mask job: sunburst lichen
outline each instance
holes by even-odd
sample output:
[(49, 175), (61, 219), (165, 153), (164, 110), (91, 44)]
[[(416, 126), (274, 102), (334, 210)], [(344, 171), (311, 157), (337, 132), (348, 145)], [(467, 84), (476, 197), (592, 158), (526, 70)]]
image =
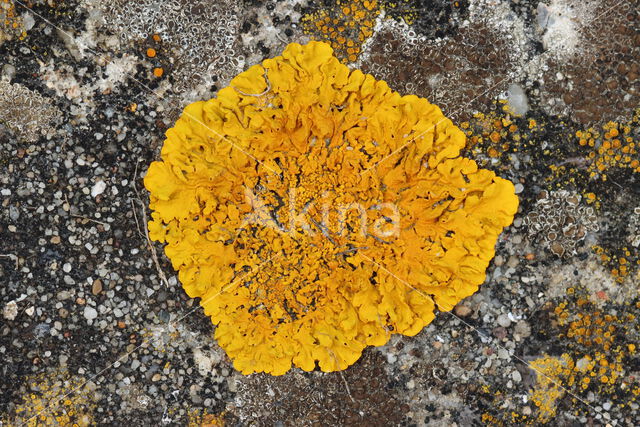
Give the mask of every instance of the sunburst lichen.
[(242, 373), (265, 372), (276, 375), (285, 373), (293, 365), (311, 371), (318, 365), (324, 371), (342, 370), (357, 361), (366, 346), (386, 344), (391, 333), (414, 335), (434, 319), (434, 309), (449, 310), (461, 299), (474, 293), (483, 281), (499, 233), (510, 224), (519, 204), (512, 183), (460, 156), (466, 137), (436, 106), (417, 96), (400, 96), (384, 82), (342, 65), (328, 44), (313, 41), (306, 45), (290, 44), (280, 57), (268, 59), (238, 75), (215, 99), (190, 104), (167, 136), (159, 161), (152, 163), (145, 178), (153, 212), (149, 227), (152, 239), (167, 243), (166, 251), (189, 297), (200, 297), (203, 308), (217, 326), (215, 337)]

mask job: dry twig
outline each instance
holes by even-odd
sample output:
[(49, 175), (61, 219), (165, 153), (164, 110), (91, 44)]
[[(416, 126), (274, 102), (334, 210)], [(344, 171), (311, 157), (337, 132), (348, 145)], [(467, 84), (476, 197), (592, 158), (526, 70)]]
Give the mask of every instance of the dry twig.
[(345, 385), (346, 390), (349, 397), (353, 403), (357, 403), (356, 402), (351, 393), (350, 390), (348, 383), (342, 371), (339, 371), (340, 376), (341, 376), (343, 381)]
[(109, 225), (108, 224), (104, 222), (94, 219), (84, 216), (76, 214), (70, 214), (71, 217), (79, 218), (105, 226)]
[[(145, 205), (141, 198), (138, 190), (136, 184), (138, 165), (139, 161), (137, 161), (135, 167), (134, 176), (131, 182), (131, 185), (137, 197), (136, 198), (140, 204), (142, 212), (142, 216), (144, 227), (144, 237), (146, 238), (148, 249), (149, 249), (161, 282), (169, 289), (169, 284), (165, 274), (162, 270), (158, 259), (157, 252), (150, 239), (147, 224), (148, 223), (146, 209)], [(132, 199), (132, 206), (136, 222), (140, 233), (140, 225), (138, 222), (135, 206)]]

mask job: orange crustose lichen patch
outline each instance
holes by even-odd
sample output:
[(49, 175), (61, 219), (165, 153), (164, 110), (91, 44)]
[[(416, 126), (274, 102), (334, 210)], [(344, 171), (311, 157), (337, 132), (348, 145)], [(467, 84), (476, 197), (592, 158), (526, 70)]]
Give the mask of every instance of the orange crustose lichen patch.
[[(28, 376), (23, 386), (27, 389), (22, 396), (22, 402), (16, 405), (13, 420), (6, 420), (0, 414), (0, 425), (35, 427), (40, 426), (75, 426), (82, 427), (95, 425), (94, 414), (96, 407), (94, 399), (95, 394), (85, 387), (87, 381), (82, 378), (70, 375), (66, 370), (57, 370), (49, 373), (45, 372)], [(73, 389), (73, 393), (68, 392)]]
[(498, 235), (512, 220), (519, 204), (512, 183), (460, 156), (466, 137), (436, 106), (417, 96), (402, 96), (390, 90), (386, 83), (340, 63), (327, 43), (313, 42), (306, 45), (290, 44), (282, 54), (242, 72), (213, 99), (190, 104), (168, 134), (158, 161), (151, 164), (144, 182), (150, 193), (152, 216), (149, 227), (152, 239), (166, 243), (166, 251), (189, 297), (202, 297), (201, 304), (216, 326), (215, 337), (242, 373), (265, 372), (282, 375), (294, 365), (306, 370), (341, 371), (356, 361), (365, 347), (385, 344), (392, 333), (414, 335), (434, 319), (434, 309), (449, 310), (460, 300), (474, 293), (483, 281)]
[(17, 11), (16, 11), (14, 2), (11, 0), (0, 0), (0, 46), (5, 40), (9, 40), (16, 36), (22, 41), (26, 36), (26, 32), (23, 23), (23, 19)]
[(610, 122), (603, 126), (602, 133), (592, 128), (585, 131), (577, 131), (575, 135), (580, 146), (591, 150), (588, 154), (590, 179), (599, 176), (602, 180), (607, 180), (607, 172), (613, 168), (627, 169), (640, 174), (640, 158), (637, 145), (638, 141), (634, 135), (640, 121), (640, 109), (638, 109), (629, 123), (625, 124)]
[(376, 19), (381, 12), (381, 7), (376, 0), (338, 0), (335, 5), (320, 7), (313, 13), (306, 15), (302, 18), (302, 26), (305, 32), (320, 40), (329, 43), (334, 50), (337, 57), (343, 62), (352, 62), (356, 61), (361, 52), (362, 44), (373, 35), (373, 29)]

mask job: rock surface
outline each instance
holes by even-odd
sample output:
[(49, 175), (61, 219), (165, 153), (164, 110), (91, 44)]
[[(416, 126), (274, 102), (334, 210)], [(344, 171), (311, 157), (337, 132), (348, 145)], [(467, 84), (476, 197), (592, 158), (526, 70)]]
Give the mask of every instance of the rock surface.
[[(640, 425), (639, 301), (640, 277), (640, 112), (640, 19), (637, 1), (591, 0), (577, 3), (566, 0), (356, 1), (259, 0), (227, 1), (118, 1), (76, 0), (16, 2), (0, 1), (0, 351), (0, 423), (27, 426), (34, 417), (62, 424), (273, 425)], [(198, 304), (185, 294), (160, 245), (150, 246), (145, 233), (148, 198), (141, 181), (150, 162), (158, 157), (166, 133), (186, 104), (213, 97), (237, 72), (281, 52), (286, 43), (323, 40), (341, 44), (342, 60), (386, 81), (395, 91), (427, 97), (468, 134), (467, 156), (515, 183), (521, 203), (515, 222), (501, 234), (483, 286), (449, 312), (439, 312), (433, 322), (414, 337), (394, 336), (383, 348), (368, 348), (356, 364), (342, 373), (292, 371), (281, 377), (239, 375), (213, 337), (214, 327)], [(329, 17), (330, 25), (346, 25), (349, 41), (313, 22)]]

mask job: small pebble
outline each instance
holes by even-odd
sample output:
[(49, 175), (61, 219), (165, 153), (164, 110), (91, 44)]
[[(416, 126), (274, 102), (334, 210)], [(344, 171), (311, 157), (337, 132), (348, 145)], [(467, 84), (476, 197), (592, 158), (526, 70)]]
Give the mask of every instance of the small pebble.
[(20, 211), (14, 206), (10, 206), (9, 209), (9, 216), (11, 220), (16, 221), (19, 219), (20, 215)]
[(93, 281), (92, 288), (92, 293), (93, 295), (97, 295), (101, 293), (103, 288), (103, 285), (101, 280), (99, 279), (97, 279)]
[(91, 190), (91, 196), (95, 198), (96, 197), (104, 192), (106, 188), (106, 183), (103, 181), (97, 181), (94, 185)]
[(13, 320), (17, 317), (18, 313), (18, 307), (16, 302), (15, 301), (11, 301), (5, 305), (3, 312), (3, 317), (8, 320)]
[(515, 186), (515, 193), (518, 194), (522, 193), (523, 189), (524, 191), (524, 187), (521, 183), (517, 183)]
[(497, 319), (497, 323), (501, 326), (505, 328), (507, 328), (511, 325), (511, 321), (508, 316), (507, 314), (500, 314)]
[(97, 311), (93, 307), (89, 306), (86, 306), (84, 310), (84, 317), (88, 320), (92, 320), (96, 319), (98, 315)]
[(466, 317), (472, 313), (472, 309), (466, 305), (462, 304), (459, 304), (455, 306), (454, 311), (455, 314), (460, 317)]
[(515, 370), (516, 371), (513, 371), (511, 376), (512, 376), (513, 381), (517, 382), (516, 383), (521, 381), (522, 379), (521, 375), (519, 371)]
[(521, 320), (516, 323), (514, 330), (514, 334), (516, 334), (521, 338), (526, 338), (530, 336), (531, 334), (531, 329), (529, 325), (526, 321), (522, 320)]

